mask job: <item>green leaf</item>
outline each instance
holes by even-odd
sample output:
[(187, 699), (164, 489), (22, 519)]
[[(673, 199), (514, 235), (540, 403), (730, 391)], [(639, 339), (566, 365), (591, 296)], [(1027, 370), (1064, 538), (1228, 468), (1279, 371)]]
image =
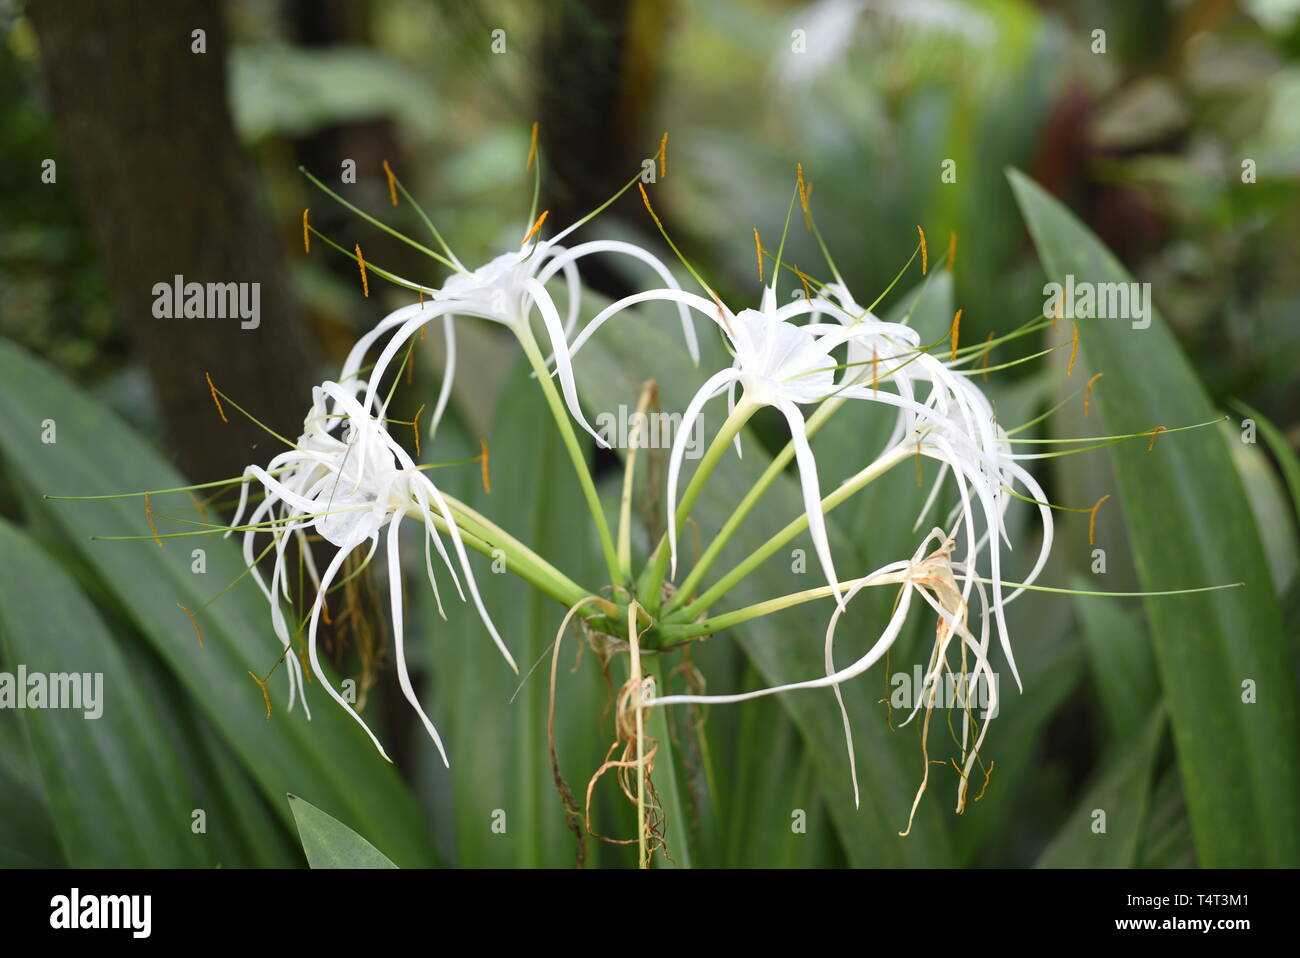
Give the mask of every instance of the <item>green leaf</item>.
[[(17, 683), (20, 668), (30, 677), (40, 676), (52, 696), (57, 674), (77, 683), (77, 708), (25, 708), (20, 714), (38, 766), (54, 824), (69, 864), (75, 867), (193, 867), (212, 864), (207, 841), (191, 832), (191, 811), (203, 805), (201, 797), (186, 788), (179, 758), (164, 734), (162, 718), (136, 680), (105, 626), (71, 579), (17, 528), (0, 520), (0, 634), (3, 638), (5, 672)], [(25, 699), (27, 688), (15, 689)]]
[(1149, 716), (1141, 730), (1132, 738), (1119, 741), (1113, 755), (1103, 763), (1093, 782), (1056, 837), (1042, 854), (1036, 866), (1049, 868), (1102, 867), (1132, 868), (1137, 865), (1140, 843), (1147, 820), (1153, 774), (1165, 725), (1164, 708), (1159, 708)]
[(59, 844), (41, 781), (23, 734), (18, 711), (0, 711), (0, 868), (50, 868), (67, 866)]
[[(1160, 438), (1149, 453), (1144, 442), (1131, 442), (1111, 449), (1140, 578), (1147, 591), (1244, 582), (1246, 587), (1195, 595), (1148, 598), (1145, 602), (1201, 864), (1212, 867), (1293, 866), (1300, 863), (1300, 766), (1300, 715), (1293, 658), (1251, 512), (1221, 436), (1213, 428)], [(1149, 328), (1136, 329), (1123, 319), (1081, 322), (1079, 345), (1089, 367), (1107, 376), (1093, 397), (1111, 433), (1126, 433), (1205, 422), (1216, 415), (1208, 396), (1160, 315), (1153, 315)], [(1013, 170), (1008, 174), (1049, 279), (1057, 282), (1128, 283), (1132, 277), (1071, 213), (1025, 176)], [(1242, 701), (1246, 682), (1255, 684), (1255, 701)]]
[[(664, 709), (652, 709), (648, 717), (645, 733), (658, 742), (660, 757), (656, 760), (654, 780), (666, 820), (666, 840), (670, 843), (667, 852), (671, 859), (667, 858), (662, 850), (655, 854), (654, 867), (693, 867), (687, 808), (683, 793), (683, 783), (677, 765), (674, 744), (675, 730), (669, 729), (669, 718)], [(655, 677), (657, 688), (665, 688), (666, 671), (663, 656), (647, 656), (643, 662), (645, 674)]]
[(396, 865), (365, 839), (343, 823), (295, 795), (287, 796), (309, 865), (314, 869), (396, 869)]
[(1277, 461), (1289, 491), (1296, 518), (1300, 520), (1300, 456), (1292, 446), (1283, 432), (1267, 418), (1244, 402), (1234, 401), (1230, 404), (1243, 412), (1254, 421), (1260, 434)]
[(1148, 819), (1142, 839), (1139, 866), (1145, 868), (1191, 868), (1196, 866), (1196, 855), (1187, 813), (1186, 803), (1176, 767), (1170, 767), (1163, 775), (1153, 791)]
[[(207, 609), (203, 605), (244, 571), (243, 559), (233, 544), (212, 536), (168, 540), (162, 549), (151, 542), (93, 542), (89, 536), (149, 534), (141, 500), (137, 498), (50, 503), (50, 512), (78, 552), (120, 600), (174, 678), (241, 761), (287, 827), (293, 822), (279, 800), (288, 791), (311, 793), (325, 810), (355, 822), (399, 864), (419, 866), (435, 860), (430, 836), (412, 795), (354, 722), (311, 683), (308, 687), (313, 719), (307, 722), (301, 707), (288, 712), (283, 668), (268, 686), (275, 710), (268, 720), (260, 692), (247, 673), (265, 675), (280, 654), (264, 598), (247, 579)], [(176, 487), (186, 484), (145, 441), (105, 408), (78, 392), (52, 368), (8, 342), (0, 341), (0, 449), (14, 478), (38, 495), (83, 496)], [(202, 518), (184, 494), (152, 497), (153, 510), (192, 521)], [(198, 612), (205, 642), (201, 645), (181, 603)], [(194, 548), (205, 550), (206, 574), (192, 572)], [(54, 421), (56, 442), (42, 443), (43, 421)]]
[[(1160, 700), (1159, 678), (1150, 640), (1138, 615), (1126, 611), (1118, 599), (1093, 596), (1078, 596), (1075, 600), (1085, 647), (1111, 739), (1124, 742), (1140, 731), (1146, 721), (1153, 703)], [(1072, 587), (1081, 590), (1091, 588), (1096, 584), (1076, 576)]]
[[(451, 767), (430, 772), (449, 785), (454, 804), (456, 853), (459, 864), (475, 867), (573, 867), (578, 843), (569, 828), (553, 778), (546, 735), (551, 645), (566, 611), (558, 602), (476, 553), (471, 558), (481, 593), (499, 631), (522, 670), (518, 676), (505, 664), (472, 606), (460, 603), (453, 589), (443, 588), (444, 623), (424, 598), (423, 627), (431, 645), (430, 660), (434, 681), (430, 698), (446, 733)], [(436, 480), (582, 585), (597, 590), (604, 580), (599, 546), (556, 426), (524, 364), (516, 364), (495, 410), (490, 435), (491, 494), (484, 491), (477, 470), (439, 470)], [(581, 642), (572, 629), (562, 642), (556, 692), (556, 751), (562, 774), (581, 806), (588, 780), (601, 764), (614, 733), (606, 708), (608, 691), (594, 655), (584, 650), (580, 668), (573, 669)], [(592, 826), (606, 835), (633, 834), (633, 809), (621, 802), (613, 820), (593, 810)], [(588, 862), (594, 864), (606, 849), (600, 841), (586, 838)], [(437, 459), (458, 455), (440, 431)], [(616, 790), (612, 774), (597, 789), (597, 803)], [(614, 861), (629, 862), (625, 847), (611, 850)], [(467, 443), (477, 453), (477, 436)]]
[[(735, 781), (723, 820), (728, 824), (726, 867), (747, 868), (816, 867), (843, 860), (826, 805), (815, 789), (816, 776), (812, 761), (804, 754), (800, 733), (778, 702), (762, 699), (751, 702), (736, 715), (740, 733), (730, 763)], [(747, 681), (754, 682), (762, 680), (752, 667)], [(717, 721), (717, 711), (709, 719), (710, 727)]]

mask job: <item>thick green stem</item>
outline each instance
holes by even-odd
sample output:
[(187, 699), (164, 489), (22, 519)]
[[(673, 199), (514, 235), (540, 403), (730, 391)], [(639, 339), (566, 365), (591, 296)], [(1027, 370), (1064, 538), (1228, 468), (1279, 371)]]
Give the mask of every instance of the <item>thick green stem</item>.
[[(692, 509), (714, 469), (729, 445), (758, 407), (743, 395), (725, 421), (699, 463), (678, 505), (674, 518), (670, 519), (674, 524), (675, 534), (679, 536)], [(660, 596), (670, 560), (670, 551), (665, 533), (644, 573), (638, 589), (642, 603), (653, 615), (657, 615), (660, 608)]]
[[(781, 547), (807, 528), (809, 516), (805, 513), (788, 524), (748, 557), (733, 568), (700, 596), (674, 616), (689, 621), (727, 592)], [(872, 481), (912, 455), (912, 449), (900, 444), (884, 454), (821, 500), (821, 512), (827, 513), (859, 491)]]
[(617, 553), (584, 452), (573, 428), (569, 414), (552, 380), (544, 358), (529, 327), (522, 322), (516, 334), (532, 367), (558, 427), (578, 478), (584, 496), (594, 521), (612, 584), (621, 582)]
[(570, 596), (592, 595), (592, 591), (583, 588), (552, 565), (546, 560), (486, 517), (452, 496), (444, 494), (445, 499), (457, 517), (457, 523), (459, 527), (475, 536), (490, 548), (499, 549), (505, 554), (508, 566), (527, 566), (553, 586), (545, 591), (569, 605), (577, 599)]
[[(522, 552), (502, 540), (494, 541), (491, 531), (459, 520), (456, 526), (465, 545), (490, 558), (495, 558), (498, 551), (505, 555), (508, 570), (566, 606), (572, 605), (590, 593), (568, 579), (535, 554), (525, 548)], [(436, 528), (445, 533), (449, 532), (447, 524), (441, 516), (435, 514), (432, 518)]]

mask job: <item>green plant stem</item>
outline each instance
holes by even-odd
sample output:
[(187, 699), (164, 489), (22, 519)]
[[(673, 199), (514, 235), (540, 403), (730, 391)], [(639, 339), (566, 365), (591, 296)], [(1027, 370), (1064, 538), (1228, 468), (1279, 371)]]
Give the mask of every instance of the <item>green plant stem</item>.
[[(668, 603), (665, 612), (670, 613), (688, 601), (713, 563), (755, 505), (794, 457), (794, 445), (791, 440), (775, 457), (757, 481), (733, 511), (681, 585), (679, 591)], [(839, 397), (833, 397), (824, 401), (806, 422), (805, 434), (810, 438), (846, 400)]]
[[(694, 504), (727, 447), (757, 409), (757, 405), (743, 396), (730, 413), (699, 463), (680, 501), (674, 518), (670, 519), (675, 525), (675, 534), (680, 534)], [(638, 590), (642, 603), (653, 616), (657, 616), (660, 608), (660, 596), (670, 560), (667, 533), (661, 539), (655, 552), (642, 577)]]
[[(807, 528), (809, 519), (805, 513), (788, 524), (748, 557), (734, 567), (700, 596), (675, 615), (688, 621), (696, 617), (713, 602), (722, 596), (744, 578), (777, 550)], [(884, 473), (913, 454), (906, 445), (900, 444), (884, 454), (821, 500), (822, 513), (828, 513)]]
[(631, 581), (631, 508), (634, 489), (635, 469), (646, 412), (651, 401), (657, 392), (657, 386), (651, 380), (642, 387), (637, 406), (638, 426), (631, 438), (625, 464), (620, 506), (617, 546), (618, 561), (625, 581)]
[[(526, 548), (521, 552), (501, 541), (492, 542), (490, 530), (481, 529), (475, 531), (462, 522), (457, 522), (457, 528), (465, 545), (490, 558), (499, 550), (505, 555), (508, 570), (566, 606), (570, 606), (591, 593), (577, 585)], [(433, 514), (432, 519), (436, 528), (445, 533), (449, 532), (447, 523), (441, 516)]]
[(637, 603), (633, 600), (628, 607), (628, 627), (630, 650), (630, 679), (634, 685), (632, 704), (635, 711), (635, 718), (637, 785), (637, 825), (639, 856), (639, 868), (649, 869), (646, 808), (646, 774), (644, 750), (644, 709), (642, 705), (641, 691), (642, 677), (637, 624)]
[(546, 560), (489, 519), (454, 497), (444, 493), (444, 498), (458, 518), (457, 522), (462, 531), (469, 531), (487, 544), (499, 548), (506, 554), (507, 562), (526, 563), (554, 584), (556, 590), (549, 593), (571, 605), (567, 596), (583, 594), (592, 595), (591, 590), (586, 590), (552, 565)]
[(544, 358), (530, 329), (525, 322), (521, 322), (517, 335), (549, 406), (573, 465), (597, 530), (608, 571), (614, 584), (621, 583), (617, 553), (584, 452), (573, 429), (568, 412), (552, 380)]
[[(829, 586), (824, 586), (774, 598), (723, 614), (684, 625), (661, 625), (657, 630), (666, 643), (660, 648), (665, 650), (688, 640), (715, 633), (757, 618), (772, 614), (787, 608), (833, 596), (835, 591)], [(867, 585), (882, 585), (902, 582), (905, 570), (881, 575), (870, 581)], [(846, 592), (858, 584), (858, 580), (847, 580), (839, 583), (840, 592)]]

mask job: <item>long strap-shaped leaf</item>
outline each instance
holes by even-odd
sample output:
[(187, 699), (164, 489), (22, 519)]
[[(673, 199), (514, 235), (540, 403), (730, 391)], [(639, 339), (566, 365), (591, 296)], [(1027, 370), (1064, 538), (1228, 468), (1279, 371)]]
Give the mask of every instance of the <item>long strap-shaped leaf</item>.
[[(90, 534), (148, 534), (143, 505), (139, 498), (57, 503), (50, 511), (76, 548), (116, 594), (181, 685), (231, 746), (266, 796), (291, 824), (282, 796), (289, 791), (307, 793), (326, 810), (356, 823), (382, 849), (403, 866), (427, 865), (435, 859), (430, 838), (412, 796), (351, 720), (309, 686), (317, 704), (309, 723), (299, 707), (287, 712), (282, 670), (269, 686), (276, 708), (269, 722), (258, 690), (246, 673), (266, 674), (280, 652), (264, 599), (252, 589), (236, 588), (202, 613), (203, 647), (179, 602), (195, 610), (241, 573), (243, 564), (234, 545), (213, 536), (170, 540), (162, 550), (149, 542), (94, 542)], [(34, 494), (73, 495), (106, 494), (181, 486), (183, 481), (146, 442), (103, 406), (82, 395), (52, 369), (8, 342), (0, 340), (0, 452), (12, 476)], [(183, 496), (153, 502), (153, 508), (189, 519), (201, 518)], [(207, 573), (196, 573), (192, 549), (203, 548)], [(52, 419), (53, 434), (42, 425)]]
[[(1200, 862), (1208, 866), (1293, 866), (1300, 862), (1300, 718), (1295, 669), (1254, 521), (1221, 436), (1215, 429), (1158, 439), (1149, 453), (1144, 443), (1131, 443), (1112, 450), (1142, 585), (1152, 590), (1245, 581), (1245, 588), (1193, 595), (1149, 599), (1146, 603)], [(1111, 433), (1124, 433), (1209, 420), (1215, 415), (1207, 394), (1161, 317), (1153, 314), (1149, 328), (1139, 329), (1121, 318), (1080, 322), (1080, 349), (1092, 371), (1107, 374), (1093, 396)], [(1010, 179), (1050, 281), (1128, 284), (1133, 278), (1076, 218), (1025, 176), (1012, 170)]]

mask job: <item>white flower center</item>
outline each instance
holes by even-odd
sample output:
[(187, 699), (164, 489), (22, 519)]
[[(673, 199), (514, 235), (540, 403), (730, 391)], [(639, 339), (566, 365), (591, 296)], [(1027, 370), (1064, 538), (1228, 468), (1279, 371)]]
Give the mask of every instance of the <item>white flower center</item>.
[(736, 314), (734, 344), (736, 348), (736, 360), (747, 396), (757, 403), (772, 404), (778, 400), (788, 400), (800, 403), (816, 402), (834, 391), (836, 361), (814, 333), (788, 322), (778, 321), (758, 310), (746, 309)]

